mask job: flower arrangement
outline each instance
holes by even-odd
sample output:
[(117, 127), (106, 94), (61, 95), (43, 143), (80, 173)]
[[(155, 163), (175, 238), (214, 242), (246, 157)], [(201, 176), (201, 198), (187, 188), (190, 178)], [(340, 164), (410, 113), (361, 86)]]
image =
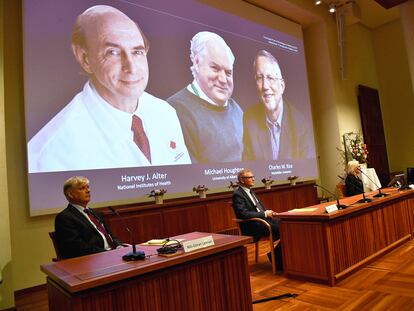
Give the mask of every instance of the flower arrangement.
[(148, 195), (150, 197), (154, 197), (156, 205), (157, 204), (163, 204), (163, 195), (168, 191), (165, 189), (154, 189), (156, 190), (152, 190)]
[(149, 197), (153, 197), (162, 196), (166, 193), (167, 193), (167, 190), (165, 189), (154, 189), (156, 190), (152, 190), (148, 195)]
[(206, 193), (208, 190), (208, 188), (204, 185), (198, 185), (197, 187), (193, 187), (193, 191), (198, 193), (200, 198), (206, 198)]
[(263, 178), (261, 181), (265, 186), (266, 189), (270, 189), (271, 188), (271, 184), (275, 181), (274, 180), (273, 181), (269, 175), (269, 178)]
[(298, 179), (298, 176), (294, 175), (293, 175), (291, 176), (290, 176), (287, 178), (292, 186), (296, 185), (296, 179)]
[(366, 144), (363, 141), (362, 135), (358, 132), (359, 133), (350, 133), (354, 135), (349, 138), (349, 150), (351, 154), (353, 159), (357, 160), (360, 163), (367, 163), (368, 159), (368, 152)]
[(209, 189), (204, 185), (198, 185), (197, 187), (193, 187), (193, 191), (198, 193), (203, 191), (207, 191)]

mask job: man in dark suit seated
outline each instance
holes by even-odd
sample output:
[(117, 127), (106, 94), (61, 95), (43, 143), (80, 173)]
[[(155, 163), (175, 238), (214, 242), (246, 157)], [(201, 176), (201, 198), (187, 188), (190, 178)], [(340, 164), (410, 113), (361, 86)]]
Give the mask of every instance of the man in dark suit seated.
[[(279, 239), (279, 228), (278, 221), (272, 217), (278, 214), (272, 210), (266, 210), (259, 199), (251, 189), (254, 185), (255, 179), (251, 170), (245, 169), (238, 172), (238, 177), (239, 187), (234, 192), (232, 198), (234, 210), (237, 218), (241, 219), (260, 218), (266, 220), (271, 226), (274, 239), (275, 240)], [(243, 235), (252, 236), (255, 241), (264, 236), (268, 236), (269, 234), (268, 230), (265, 224), (258, 222), (252, 221), (239, 224)], [(277, 270), (282, 271), (283, 269), (280, 242), (275, 249)], [(270, 261), (271, 253), (267, 253)]]
[(71, 258), (105, 251), (121, 246), (121, 242), (113, 235), (109, 228), (105, 223), (102, 215), (98, 212), (87, 207), (90, 200), (90, 191), (89, 180), (84, 177), (74, 176), (65, 181), (63, 189), (65, 196), (69, 203), (67, 207), (55, 217), (55, 229), (56, 241), (58, 249), (63, 258)]

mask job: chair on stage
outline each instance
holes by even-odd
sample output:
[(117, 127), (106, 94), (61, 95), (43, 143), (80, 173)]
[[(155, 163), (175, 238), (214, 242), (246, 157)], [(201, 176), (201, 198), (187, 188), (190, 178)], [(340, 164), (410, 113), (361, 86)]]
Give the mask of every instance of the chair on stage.
[(55, 250), (56, 256), (56, 258), (52, 258), (52, 262), (53, 260), (54, 262), (62, 260), (63, 258), (60, 253), (57, 246), (56, 240), (56, 236), (54, 231), (50, 232), (49, 231), (49, 236), (52, 241)]
[[(265, 240), (269, 240), (269, 245), (270, 251), (272, 255), (271, 257), (272, 269), (273, 274), (277, 274), (276, 262), (275, 247), (280, 243), (280, 239), (274, 241), (272, 229), (270, 224), (264, 220), (260, 218), (256, 218), (244, 219), (232, 218), (238, 224), (239, 235), (242, 235), (241, 228), (241, 224), (247, 222), (254, 222), (252, 221), (264, 223), (268, 229), (270, 235), (261, 237), (259, 240), (253, 242), (255, 245), (255, 263), (258, 263), (259, 246), (259, 242)], [(261, 299), (255, 300), (251, 303), (255, 304), (272, 300), (288, 298), (293, 298), (298, 295), (294, 293), (284, 293), (284, 294), (268, 297)], [(230, 203), (230, 204), (234, 213), (234, 211), (231, 201)]]
[(409, 167), (407, 168), (406, 183), (407, 185), (414, 184), (414, 167)]
[(256, 265), (258, 263), (259, 251), (259, 242), (262, 241), (267, 240), (269, 241), (269, 245), (270, 251), (272, 255), (271, 259), (272, 267), (272, 271), (275, 275), (277, 271), (276, 266), (276, 257), (274, 253), (274, 250), (276, 246), (280, 243), (280, 240), (278, 240), (274, 241), (273, 235), (272, 233), (272, 229), (268, 222), (262, 219), (258, 218), (243, 219), (233, 218), (233, 220), (237, 223), (239, 231), (239, 234), (242, 235), (241, 228), (240, 224), (241, 225), (242, 223), (255, 221), (256, 222), (260, 222), (266, 225), (267, 229), (268, 227), (269, 235), (267, 236), (261, 237), (259, 240), (251, 242), (255, 244), (255, 261)]
[(346, 185), (342, 182), (336, 185), (336, 186), (338, 193), (338, 197), (341, 198), (347, 197), (346, 196)]

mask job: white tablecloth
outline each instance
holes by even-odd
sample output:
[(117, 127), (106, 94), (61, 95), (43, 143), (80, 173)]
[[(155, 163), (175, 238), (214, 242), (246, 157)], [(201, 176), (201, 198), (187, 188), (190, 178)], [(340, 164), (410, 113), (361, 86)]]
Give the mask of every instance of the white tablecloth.
[(381, 187), (381, 184), (374, 168), (362, 168), (362, 172), (364, 172), (360, 174), (360, 176), (364, 186), (364, 190), (365, 192), (369, 192), (377, 190)]

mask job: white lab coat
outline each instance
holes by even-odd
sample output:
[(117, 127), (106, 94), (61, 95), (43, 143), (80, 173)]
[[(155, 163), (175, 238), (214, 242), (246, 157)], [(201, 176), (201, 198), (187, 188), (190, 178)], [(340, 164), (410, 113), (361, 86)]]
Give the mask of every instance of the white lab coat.
[(132, 114), (121, 111), (108, 104), (95, 90), (90, 82), (86, 82), (83, 90), (75, 96), (73, 100), (50, 121), (29, 141), (28, 146), (29, 173), (110, 168), (171, 165), (192, 163), (185, 145), (181, 128), (175, 109), (166, 102), (145, 92), (140, 96), (138, 107), (134, 113), (141, 118), (150, 144), (151, 156), (151, 164), (134, 142), (131, 127)]

